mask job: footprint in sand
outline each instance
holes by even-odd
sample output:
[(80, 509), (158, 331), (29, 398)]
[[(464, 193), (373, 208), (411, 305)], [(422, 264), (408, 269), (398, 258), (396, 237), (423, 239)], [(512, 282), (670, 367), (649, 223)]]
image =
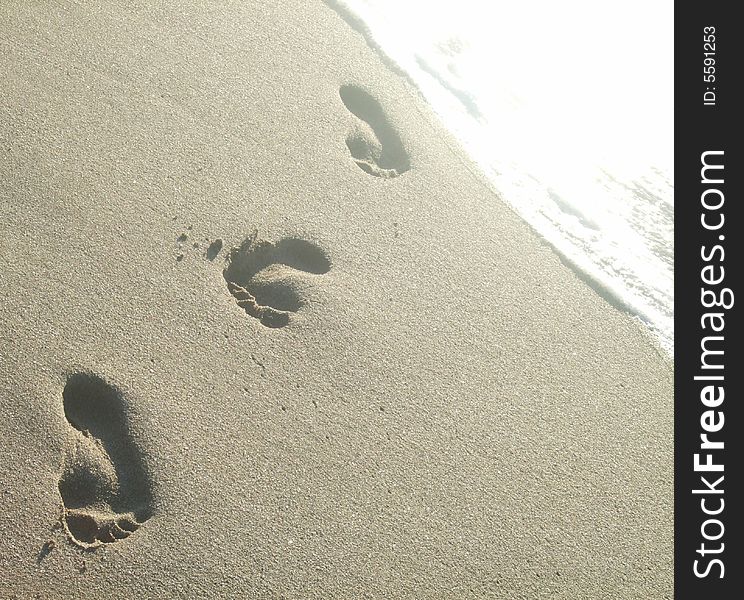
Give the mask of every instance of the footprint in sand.
[(62, 524), (70, 539), (79, 546), (92, 548), (127, 537), (152, 515), (152, 491), (143, 459), (130, 437), (127, 415), (127, 401), (122, 392), (96, 375), (84, 373), (70, 375), (63, 392), (63, 403), (65, 416), (72, 429), (66, 449), (63, 473), (59, 482), (59, 489), (63, 504)]
[(308, 286), (312, 285), (311, 278), (329, 271), (331, 265), (328, 257), (319, 247), (307, 241), (291, 238), (285, 238), (275, 244), (257, 239), (255, 232), (240, 245), (230, 252), (223, 273), (228, 289), (248, 315), (258, 319), (263, 325), (275, 328), (288, 325), (290, 312), (297, 312), (306, 302)]
[(340, 88), (340, 96), (347, 109), (357, 118), (352, 129), (347, 137), (346, 144), (357, 165), (366, 172), (377, 177), (388, 178), (397, 177), (410, 169), (410, 160), (397, 133), (390, 124), (380, 104), (371, 96), (361, 88), (351, 85), (345, 85)]

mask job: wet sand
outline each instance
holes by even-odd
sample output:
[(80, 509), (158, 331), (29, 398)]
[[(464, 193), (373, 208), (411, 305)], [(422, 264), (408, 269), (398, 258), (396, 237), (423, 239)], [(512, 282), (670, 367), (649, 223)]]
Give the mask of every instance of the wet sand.
[(334, 10), (320, 2), (110, 3), (99, 9), (63, 0), (50, 5), (0, 5), (0, 226), (2, 301), (0, 305), (0, 595), (21, 598), (344, 598), (665, 598), (672, 594), (672, 365), (637, 323), (605, 302), (573, 273), (498, 197), (417, 95)]

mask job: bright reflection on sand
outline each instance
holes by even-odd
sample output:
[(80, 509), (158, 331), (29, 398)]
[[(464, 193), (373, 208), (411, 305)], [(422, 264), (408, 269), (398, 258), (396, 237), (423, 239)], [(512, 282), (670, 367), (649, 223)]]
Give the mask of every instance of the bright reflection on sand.
[(349, 0), (344, 3), (364, 21), (381, 49), (407, 71), (438, 113), (493, 180), (497, 189), (566, 259), (588, 275), (608, 298), (642, 318), (671, 351), (673, 335), (673, 194), (673, 4), (669, 1), (612, 4), (583, 1), (500, 3), (470, 0), (444, 2), (384, 0)]

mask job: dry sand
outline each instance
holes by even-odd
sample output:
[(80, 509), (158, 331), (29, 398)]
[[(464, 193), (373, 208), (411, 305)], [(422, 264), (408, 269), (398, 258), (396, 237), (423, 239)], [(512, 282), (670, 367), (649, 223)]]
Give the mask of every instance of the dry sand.
[[(393, 598), (665, 598), (672, 589), (672, 367), (638, 325), (599, 298), (492, 192), (414, 91), (331, 8), (320, 2), (107, 2), (100, 8), (62, 0), (48, 3), (0, 2), (0, 336), (0, 594), (4, 598)], [(93, 548), (77, 547), (60, 525), (64, 499), (66, 527)]]

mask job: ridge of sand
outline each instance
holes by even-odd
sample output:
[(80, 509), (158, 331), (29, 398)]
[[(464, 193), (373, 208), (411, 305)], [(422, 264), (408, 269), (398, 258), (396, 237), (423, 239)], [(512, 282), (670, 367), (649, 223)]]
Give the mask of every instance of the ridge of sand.
[[(0, 316), (0, 595), (23, 598), (355, 598), (665, 598), (672, 592), (672, 368), (636, 323), (598, 297), (491, 191), (417, 96), (334, 11), (321, 2), (109, 2), (100, 8), (64, 1), (0, 4), (0, 244), (3, 259)], [(97, 548), (76, 547), (59, 524), (64, 506), (59, 484), (69, 466), (67, 449), (87, 440), (90, 482), (77, 489), (99, 491), (77, 502), (94, 516), (129, 513), (138, 526), (126, 536), (108, 524)], [(81, 406), (120, 415), (117, 427), (86, 435), (67, 420), (64, 389), (84, 375), (101, 384), (82, 395)], [(229, 283), (239, 284), (257, 305), (287, 316), (283, 326), (267, 327)]]

